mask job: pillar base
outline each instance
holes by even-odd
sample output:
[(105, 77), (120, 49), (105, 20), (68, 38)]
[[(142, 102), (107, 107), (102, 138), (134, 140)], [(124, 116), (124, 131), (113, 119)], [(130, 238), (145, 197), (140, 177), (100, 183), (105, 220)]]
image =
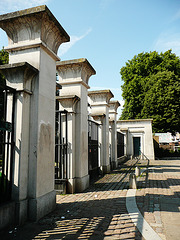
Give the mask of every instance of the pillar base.
[(13, 201), (14, 202), (9, 202), (1, 205), (0, 208), (0, 230), (1, 230), (10, 226), (14, 226), (15, 220), (14, 218), (15, 214), (15, 202)]
[(111, 166), (109, 165), (105, 165), (107, 166), (103, 166), (101, 167), (103, 174), (110, 173), (111, 169)]
[(71, 194), (75, 193), (75, 178), (70, 178), (72, 179), (68, 179), (67, 184), (67, 193), (71, 193)]
[(24, 200), (22, 200), (18, 202), (16, 202), (15, 213), (16, 211), (15, 218), (15, 223), (19, 225), (21, 225), (27, 221), (28, 215), (28, 200), (26, 199)]
[(118, 162), (116, 161), (112, 161), (111, 164), (111, 169), (113, 170), (117, 168), (118, 166)]
[(38, 220), (55, 209), (56, 203), (56, 191), (53, 190), (53, 191), (46, 194), (35, 199), (30, 199), (29, 202), (29, 219), (33, 221), (37, 221)]
[(85, 189), (89, 187), (89, 175), (85, 175), (87, 176), (84, 176), (80, 178), (76, 178), (75, 181), (75, 191), (77, 192), (81, 192), (85, 190)]

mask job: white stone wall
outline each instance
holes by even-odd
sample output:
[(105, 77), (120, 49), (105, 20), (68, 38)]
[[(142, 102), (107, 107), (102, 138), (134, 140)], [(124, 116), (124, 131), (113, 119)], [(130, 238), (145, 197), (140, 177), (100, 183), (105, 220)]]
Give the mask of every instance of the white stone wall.
[(153, 144), (152, 125), (152, 120), (150, 119), (143, 119), (141, 120), (121, 120), (117, 121), (117, 128), (121, 130), (121, 131), (125, 133), (126, 131), (126, 137), (127, 141), (126, 144), (127, 144), (126, 149), (126, 154), (129, 155), (133, 155), (133, 137), (140, 137), (141, 141), (141, 152), (147, 156), (150, 160), (153, 160), (154, 158), (154, 148)]

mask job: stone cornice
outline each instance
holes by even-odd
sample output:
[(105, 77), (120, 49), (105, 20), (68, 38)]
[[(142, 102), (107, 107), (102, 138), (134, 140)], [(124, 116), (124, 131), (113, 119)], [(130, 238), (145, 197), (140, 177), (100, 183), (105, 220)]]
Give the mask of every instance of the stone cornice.
[(74, 81), (76, 81), (79, 76), (88, 86), (88, 84), (89, 78), (93, 75), (97, 74), (96, 73), (96, 72), (92, 66), (87, 59), (83, 58), (79, 59), (77, 59), (66, 61), (60, 61), (56, 63), (56, 67), (58, 72), (62, 77), (63, 81), (61, 82), (60, 80), (60, 83), (64, 82), (65, 78), (67, 82), (67, 78), (64, 77), (68, 71), (72, 71), (74, 78), (73, 82)]
[(151, 121), (152, 123), (153, 119), (130, 119), (128, 120), (118, 120), (117, 123), (130, 122), (142, 122)]
[(59, 81), (59, 84), (63, 86), (64, 85), (72, 85), (70, 84), (74, 85), (77, 84), (81, 84), (87, 88), (88, 90), (90, 88), (88, 84), (87, 84), (82, 80), (69, 80), (65, 81)]
[(47, 6), (43, 5), (41, 6), (32, 8), (20, 11), (10, 13), (2, 15), (0, 15), (0, 27), (7, 33), (9, 42), (8, 49), (18, 48), (18, 46), (22, 46), (27, 44), (31, 45), (31, 41), (38, 40), (38, 39), (53, 52), (56, 54), (59, 47), (61, 43), (66, 42), (70, 40), (69, 36), (47, 7)]
[(60, 59), (57, 55), (57, 54), (52, 51), (45, 43), (40, 40), (31, 40), (33, 41), (29, 41), (32, 43), (27, 42), (23, 42), (11, 45), (8, 45), (8, 47), (5, 47), (5, 50), (9, 52), (25, 50), (26, 49), (36, 48), (40, 47), (46, 51), (55, 61), (59, 61)]
[(100, 105), (104, 102), (106, 102), (108, 105), (110, 100), (113, 96), (114, 98), (114, 96), (110, 90), (100, 90), (98, 91), (90, 91), (88, 92), (88, 96), (90, 97), (93, 102), (93, 104), (91, 105), (98, 103), (98, 105)]
[(74, 95), (71, 95), (67, 96), (57, 96), (56, 99), (57, 100), (60, 102), (62, 108), (66, 110), (70, 113), (73, 113), (71, 112), (75, 113), (75, 107), (76, 103), (81, 99), (78, 96)]
[(89, 114), (91, 115), (91, 118), (92, 116), (95, 121), (101, 121), (107, 116), (104, 114), (96, 114), (98, 115), (94, 114)]
[(120, 105), (121, 104), (117, 101), (111, 101), (109, 102), (110, 110), (109, 108), (109, 113), (117, 113), (117, 109)]
[(10, 64), (0, 65), (0, 72), (2, 72), (7, 80), (6, 79), (7, 85), (11, 87), (11, 83), (16, 84), (17, 88), (16, 90), (21, 91), (31, 91), (31, 84), (28, 82), (31, 81), (33, 77), (39, 73), (39, 71), (27, 62), (20, 62), (22, 63), (18, 63)]

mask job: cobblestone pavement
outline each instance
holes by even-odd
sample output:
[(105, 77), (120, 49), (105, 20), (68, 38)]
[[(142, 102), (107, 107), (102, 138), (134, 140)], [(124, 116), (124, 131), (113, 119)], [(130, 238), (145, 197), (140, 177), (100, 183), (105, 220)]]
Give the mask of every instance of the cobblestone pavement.
[[(99, 240), (103, 239), (107, 240), (120, 239), (144, 239), (142, 236), (140, 231), (135, 227), (128, 214), (126, 207), (126, 195), (128, 190), (129, 174), (134, 171), (134, 167), (129, 167), (136, 163), (136, 160), (129, 160), (125, 165), (109, 174), (107, 174), (96, 181), (83, 193), (59, 195), (57, 197), (57, 207), (55, 211), (42, 219), (37, 223), (29, 223), (24, 226), (17, 229), (4, 235), (0, 235), (0, 239), (26, 240), (34, 239), (38, 240), (47, 239), (67, 239), (71, 240), (76, 239), (95, 239)], [(138, 188), (136, 192), (136, 201), (139, 209), (146, 220), (150, 225), (159, 235), (163, 239), (171, 239), (175, 240), (175, 238), (167, 238), (161, 214), (162, 208), (162, 199), (172, 199), (179, 204), (180, 175), (169, 175), (165, 173), (159, 168), (155, 169), (151, 169), (150, 172), (144, 171), (138, 179)], [(142, 169), (146, 170), (146, 163), (140, 163), (139, 165)]]
[[(145, 184), (145, 178), (146, 177), (142, 175), (138, 180), (138, 189), (136, 192), (136, 199), (137, 205), (142, 214), (146, 220), (150, 225), (159, 235), (162, 239), (166, 239), (179, 240), (180, 238), (180, 222), (179, 224), (180, 214), (179, 212), (180, 208), (180, 160), (175, 160), (177, 161), (172, 161), (172, 165), (165, 165), (169, 162), (159, 161), (161, 166), (156, 165), (154, 168), (149, 168), (148, 179)], [(173, 218), (174, 222), (171, 221)], [(143, 186), (145, 185), (145, 189)]]

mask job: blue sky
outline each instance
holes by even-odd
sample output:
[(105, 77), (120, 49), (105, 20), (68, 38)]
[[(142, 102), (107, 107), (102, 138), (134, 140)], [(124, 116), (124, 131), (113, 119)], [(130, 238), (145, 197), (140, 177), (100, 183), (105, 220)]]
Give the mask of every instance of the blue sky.
[[(58, 56), (63, 60), (67, 60), (79, 58), (87, 58), (98, 74), (91, 77), (89, 83), (91, 90), (110, 89), (114, 95), (114, 99), (122, 102), (121, 91), (122, 80), (119, 72), (126, 62), (131, 59), (136, 55), (142, 52), (156, 51), (161, 52), (171, 49), (176, 55), (180, 56), (180, 0), (0, 0), (0, 14), (1, 14), (36, 6), (46, 4), (51, 11), (55, 16), (63, 27), (71, 37), (71, 43), (62, 44), (58, 52)], [(7, 38), (4, 32), (0, 29), (0, 48), (7, 45)], [(120, 113), (120, 108), (118, 112)]]

